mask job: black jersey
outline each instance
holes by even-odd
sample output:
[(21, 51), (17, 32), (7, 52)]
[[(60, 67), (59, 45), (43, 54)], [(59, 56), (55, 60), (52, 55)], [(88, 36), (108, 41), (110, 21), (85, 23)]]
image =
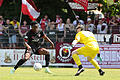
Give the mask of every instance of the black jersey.
[(34, 49), (40, 47), (41, 47), (41, 40), (44, 35), (45, 35), (43, 31), (39, 31), (36, 33), (31, 30), (29, 31), (28, 32), (24, 38), (24, 41), (28, 43), (28, 45), (30, 45), (32, 49)]

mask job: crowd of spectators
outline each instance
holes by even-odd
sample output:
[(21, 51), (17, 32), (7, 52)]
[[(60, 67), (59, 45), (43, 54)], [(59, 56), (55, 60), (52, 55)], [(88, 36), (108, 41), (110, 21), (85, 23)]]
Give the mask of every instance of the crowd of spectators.
[[(83, 21), (79, 16), (75, 16), (75, 20), (71, 21), (70, 17), (65, 20), (67, 21), (63, 21), (63, 19), (60, 15), (56, 15), (56, 19), (55, 21), (51, 21), (48, 16), (49, 15), (45, 15), (38, 23), (39, 23), (39, 28), (43, 30), (48, 36), (49, 37), (51, 38), (53, 42), (72, 42), (73, 39), (76, 33), (75, 34), (76, 27), (78, 24), (85, 25), (84, 30), (93, 32), (95, 34), (107, 34), (116, 33), (120, 33), (120, 15), (116, 17), (116, 16), (109, 17), (109, 16), (106, 12), (104, 15), (104, 18), (100, 19), (99, 17), (99, 13), (98, 15), (95, 15), (94, 19), (89, 16), (88, 16), (86, 21)], [(0, 48), (15, 48), (19, 46), (19, 47), (23, 47), (23, 38), (30, 29), (30, 25), (26, 23), (28, 22), (25, 20), (20, 24), (15, 17), (13, 20), (7, 19), (6, 20), (2, 17), (4, 16), (0, 16)], [(44, 40), (41, 42), (45, 43)]]

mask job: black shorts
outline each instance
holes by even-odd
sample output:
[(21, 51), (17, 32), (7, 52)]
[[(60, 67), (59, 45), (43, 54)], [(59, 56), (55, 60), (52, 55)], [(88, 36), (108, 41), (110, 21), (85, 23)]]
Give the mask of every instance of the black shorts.
[[(36, 49), (32, 49), (29, 53), (32, 55), (30, 56), (34, 55), (32, 54), (39, 55), (38, 51), (40, 48)], [(28, 49), (26, 47), (24, 55), (27, 53), (28, 53)]]

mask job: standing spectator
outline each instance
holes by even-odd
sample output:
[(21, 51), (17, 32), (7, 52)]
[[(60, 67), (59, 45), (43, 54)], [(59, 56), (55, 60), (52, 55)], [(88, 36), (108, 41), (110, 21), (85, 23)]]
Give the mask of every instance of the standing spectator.
[(64, 38), (65, 36), (66, 38), (65, 34), (66, 36), (65, 25), (63, 22), (62, 18), (60, 18), (60, 22), (57, 26), (58, 34), (57, 33), (58, 42), (63, 42)]
[(53, 30), (57, 27), (55, 27), (55, 23), (56, 22), (52, 21), (49, 26), (48, 28), (49, 30)]
[(58, 15), (56, 15), (56, 25), (60, 23), (60, 16)]
[(108, 26), (110, 22), (109, 15), (110, 14), (104, 13), (104, 18), (101, 20), (104, 21), (106, 23), (107, 23)]
[(20, 24), (17, 20), (15, 16), (13, 19), (14, 20), (9, 23), (13, 25), (11, 26), (13, 26), (16, 33), (17, 34), (15, 34), (11, 37), (14, 38), (14, 47), (16, 47), (18, 41), (16, 41), (20, 38), (18, 37), (17, 36), (19, 31), (20, 25)]
[(3, 18), (0, 18), (0, 47), (3, 48), (3, 32), (4, 28), (3, 23)]
[(83, 20), (79, 20), (79, 16), (76, 16), (76, 20), (73, 21), (73, 25), (76, 27), (79, 23), (82, 25), (84, 25), (84, 21)]
[(95, 29), (95, 25), (93, 24), (91, 19), (89, 18), (87, 19), (86, 30), (94, 33), (96, 28)]
[(67, 18), (66, 25), (65, 23), (66, 36), (65, 41), (67, 42), (71, 42), (74, 41), (70, 38), (73, 36), (72, 30), (73, 32), (75, 30), (74, 26), (71, 22), (70, 18)]
[(23, 23), (24, 24), (20, 26), (19, 31), (20, 36), (21, 36), (19, 40), (19, 46), (22, 46), (23, 48), (23, 38), (29, 30), (30, 29), (28, 24), (27, 26), (27, 23), (24, 19)]
[(50, 19), (48, 19), (48, 15), (45, 15), (43, 19), (41, 19), (40, 24), (43, 31), (47, 30), (46, 29), (46, 27), (47, 29), (50, 24)]
[(103, 23), (101, 27), (101, 29), (100, 33), (102, 33), (106, 34), (108, 30), (108, 25), (105, 23)]
[(99, 22), (99, 14), (96, 14), (94, 18), (94, 25), (97, 26)]
[(110, 28), (112, 29), (112, 33), (119, 33), (118, 21), (117, 20), (115, 16), (112, 16), (111, 20), (110, 21)]
[(99, 21), (97, 27), (97, 33), (105, 33), (106, 32), (107, 34), (107, 27), (108, 29), (107, 24), (103, 23), (103, 22), (104, 21), (100, 20)]
[(24, 24), (20, 26), (19, 33), (21, 36), (22, 37), (24, 37), (29, 30), (30, 29), (28, 24), (27, 26), (27, 23), (24, 19), (23, 23)]
[(6, 23), (7, 31), (9, 39), (9, 47), (12, 48), (12, 47), (15, 48), (16, 46), (16, 31), (13, 26), (14, 25), (10, 24), (10, 20), (8, 19), (7, 18)]

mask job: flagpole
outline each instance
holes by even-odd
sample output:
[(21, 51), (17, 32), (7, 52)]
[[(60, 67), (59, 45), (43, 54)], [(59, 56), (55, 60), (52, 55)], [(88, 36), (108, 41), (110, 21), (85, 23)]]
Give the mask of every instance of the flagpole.
[(66, 0), (66, 2), (69, 6), (71, 8), (72, 12), (76, 18), (76, 14), (72, 9), (68, 2), (68, 0)]
[(21, 10), (20, 18), (19, 23), (20, 21), (20, 27), (21, 25), (22, 16), (22, 12)]

